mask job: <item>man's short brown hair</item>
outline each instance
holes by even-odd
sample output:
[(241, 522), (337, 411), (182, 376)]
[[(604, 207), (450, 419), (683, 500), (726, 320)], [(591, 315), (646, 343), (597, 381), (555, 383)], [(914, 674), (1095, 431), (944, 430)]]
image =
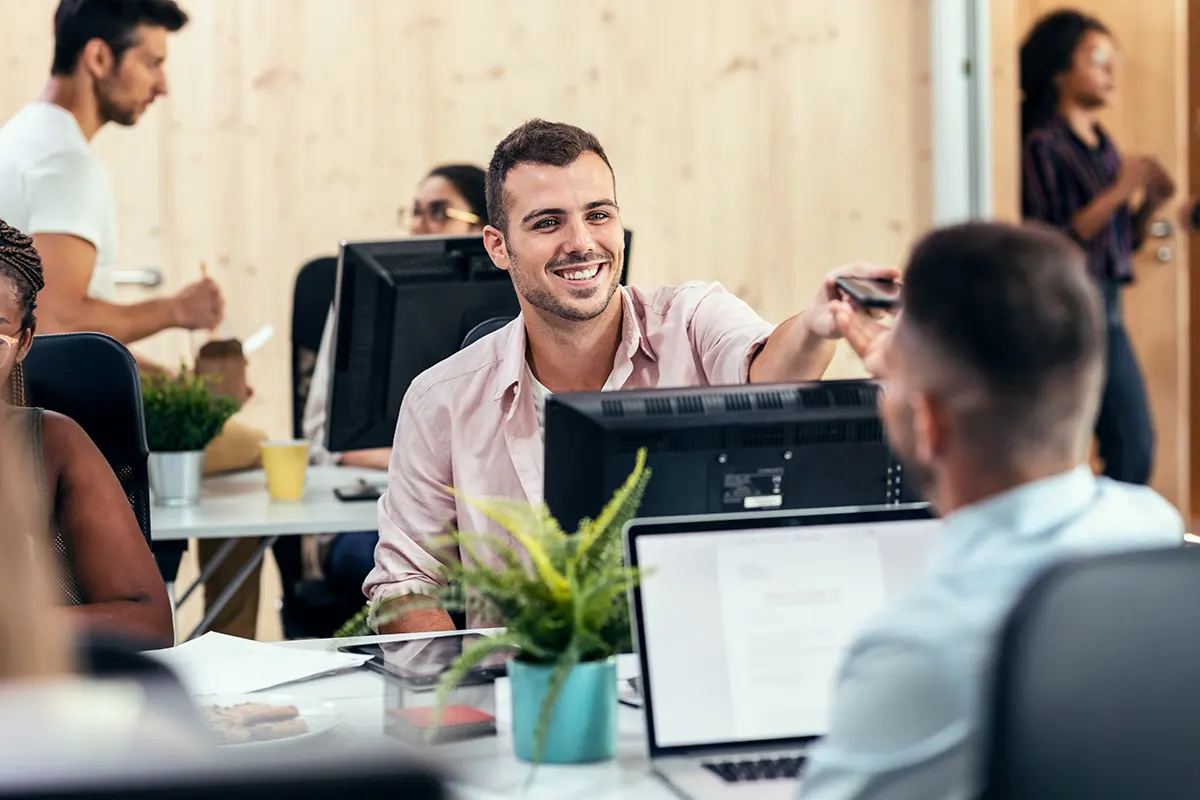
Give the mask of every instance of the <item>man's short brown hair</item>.
[(1041, 453), (1064, 454), (1087, 443), (1099, 404), (1106, 343), (1106, 321), (1099, 292), (1087, 269), (1083, 251), (1063, 234), (1042, 226), (973, 222), (936, 230), (917, 243), (905, 273), (904, 310), (896, 330), (910, 364), (948, 391), (974, 385), (978, 403), (960, 420), (963, 432), (995, 462), (1019, 460)]
[(486, 174), (486, 201), (489, 224), (507, 234), (507, 208), (503, 192), (503, 186), (509, 172), (521, 164), (529, 163), (559, 167), (566, 167), (578, 159), (583, 153), (592, 152), (599, 156), (612, 172), (612, 167), (602, 146), (594, 135), (578, 127), (564, 123), (550, 122), (540, 119), (531, 119), (506, 136), (495, 148)]

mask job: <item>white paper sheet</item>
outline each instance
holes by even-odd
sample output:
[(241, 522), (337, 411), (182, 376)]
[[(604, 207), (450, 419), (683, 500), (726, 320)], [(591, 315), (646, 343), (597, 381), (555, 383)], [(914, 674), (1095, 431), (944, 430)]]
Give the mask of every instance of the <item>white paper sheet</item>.
[(860, 532), (842, 531), (832, 533), (811, 531), (784, 544), (755, 543), (752, 538), (720, 548), (719, 576), (728, 669), (738, 738), (782, 738), (799, 730), (826, 731), (834, 680), (846, 649), (863, 624), (885, 604), (884, 580), (878, 541)]
[(209, 632), (194, 640), (169, 649), (153, 651), (149, 654), (172, 668), (190, 692), (198, 696), (221, 694), (240, 694), (257, 691), (346, 669), (359, 667), (371, 657), (336, 652), (314, 651), (279, 647), (275, 645)]

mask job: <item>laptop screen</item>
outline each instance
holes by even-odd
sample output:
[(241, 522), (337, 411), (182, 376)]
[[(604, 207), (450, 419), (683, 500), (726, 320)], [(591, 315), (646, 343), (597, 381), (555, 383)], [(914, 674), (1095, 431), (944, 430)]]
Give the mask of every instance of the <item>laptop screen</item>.
[(634, 536), (630, 544), (638, 567), (650, 570), (639, 589), (642, 658), (649, 692), (648, 710), (653, 749), (753, 742), (820, 736), (827, 730), (834, 682), (845, 651), (863, 624), (922, 573), (941, 523), (932, 519), (902, 520), (659, 533)]

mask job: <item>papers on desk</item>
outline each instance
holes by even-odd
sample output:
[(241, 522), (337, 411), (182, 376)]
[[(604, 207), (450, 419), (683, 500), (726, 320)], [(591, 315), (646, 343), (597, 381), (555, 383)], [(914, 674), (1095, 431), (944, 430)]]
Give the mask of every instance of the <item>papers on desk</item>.
[(284, 684), (361, 666), (371, 657), (343, 653), (292, 649), (210, 632), (196, 639), (168, 649), (154, 651), (149, 654), (174, 670), (192, 695), (241, 694), (263, 690)]

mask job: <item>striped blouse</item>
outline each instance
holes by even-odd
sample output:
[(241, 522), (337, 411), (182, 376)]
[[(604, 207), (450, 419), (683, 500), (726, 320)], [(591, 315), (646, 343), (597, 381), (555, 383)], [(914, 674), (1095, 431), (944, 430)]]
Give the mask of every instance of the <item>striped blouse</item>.
[(1081, 240), (1069, 226), (1073, 217), (1116, 181), (1121, 171), (1121, 157), (1107, 132), (1097, 124), (1099, 144), (1094, 148), (1082, 141), (1061, 117), (1057, 117), (1032, 131), (1025, 139), (1022, 167), (1022, 198), (1024, 219), (1040, 221), (1070, 234), (1086, 251), (1089, 268), (1097, 279), (1104, 282), (1126, 283), (1133, 280), (1133, 255), (1137, 247), (1133, 211), (1123, 204), (1106, 224), (1089, 240)]

